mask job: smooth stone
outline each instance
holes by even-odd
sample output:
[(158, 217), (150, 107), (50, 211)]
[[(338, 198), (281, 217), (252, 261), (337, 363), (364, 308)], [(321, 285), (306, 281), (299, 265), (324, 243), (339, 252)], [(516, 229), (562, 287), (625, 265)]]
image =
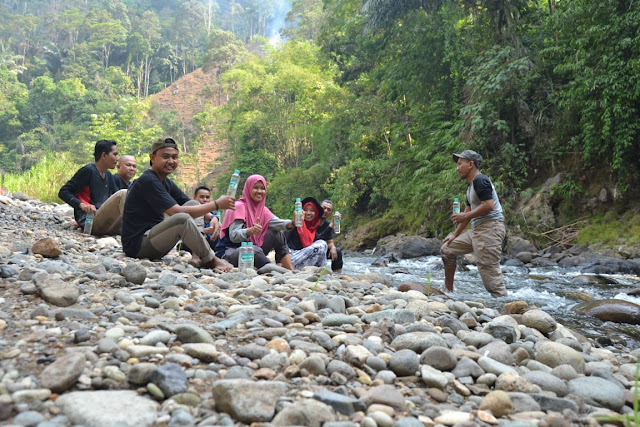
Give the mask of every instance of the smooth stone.
[(214, 345), (205, 343), (190, 343), (188, 344), (183, 344), (182, 347), (189, 356), (196, 358), (206, 363), (213, 362), (217, 360), (219, 353)]
[(131, 366), (127, 374), (127, 379), (130, 383), (138, 385), (144, 385), (150, 382), (151, 375), (156, 368), (156, 365), (152, 363), (138, 363)]
[(50, 365), (45, 368), (41, 374), (40, 379), (40, 385), (57, 393), (63, 392), (67, 390), (78, 380), (84, 369), (86, 360), (84, 354), (75, 352), (66, 355), (58, 359)]
[(439, 389), (444, 390), (449, 382), (448, 378), (440, 371), (428, 365), (421, 365), (420, 370), (420, 375), (424, 383), (429, 387), (434, 387)]
[(540, 411), (541, 408), (537, 401), (529, 394), (520, 392), (508, 392), (509, 396), (511, 400), (513, 407), (513, 412), (515, 413)]
[(553, 375), (553, 374), (541, 371), (533, 371), (524, 374), (523, 376), (533, 384), (539, 385), (542, 390), (550, 391), (554, 392), (557, 396), (561, 397), (565, 396), (568, 392), (568, 387), (566, 383), (561, 379)]
[(486, 372), (492, 373), (498, 376), (506, 372), (517, 374), (517, 371), (513, 368), (502, 363), (489, 357), (483, 356), (478, 359), (479, 366)]
[(522, 317), (522, 322), (525, 326), (536, 329), (546, 335), (547, 335), (556, 330), (557, 324), (556, 320), (550, 315), (542, 310), (534, 309), (535, 310), (530, 310), (524, 313)]
[(26, 411), (19, 414), (14, 418), (13, 423), (18, 426), (25, 426), (27, 427), (40, 425), (44, 420), (44, 416), (38, 412), (34, 411)]
[(337, 326), (341, 326), (345, 324), (353, 325), (359, 322), (360, 320), (357, 316), (340, 314), (329, 314), (322, 319), (322, 325), (330, 327)]
[(140, 396), (134, 391), (83, 391), (64, 394), (56, 399), (56, 404), (74, 425), (82, 425), (86, 427), (98, 427), (122, 425), (146, 427), (154, 425), (157, 418), (158, 404), (147, 398)]
[(346, 362), (361, 368), (365, 363), (368, 358), (374, 355), (365, 347), (361, 345), (349, 345), (344, 352), (342, 359)]
[(176, 333), (178, 340), (184, 343), (201, 343), (214, 344), (213, 338), (207, 331), (200, 327), (194, 325), (188, 324), (179, 324), (174, 327), (174, 332)]
[(462, 337), (462, 341), (467, 345), (470, 345), (476, 348), (480, 348), (492, 342), (495, 338), (491, 335), (483, 332), (472, 331)]
[(337, 412), (349, 416), (359, 411), (363, 411), (366, 409), (366, 405), (361, 400), (345, 395), (337, 393), (324, 389), (320, 389), (314, 393), (313, 398), (322, 402), (332, 407)]
[(584, 398), (588, 403), (617, 411), (621, 409), (625, 402), (624, 390), (616, 384), (599, 377), (581, 377), (568, 381), (569, 393), (575, 394)]
[(374, 404), (384, 405), (399, 410), (404, 409), (405, 400), (403, 395), (397, 388), (392, 385), (381, 385), (370, 388), (360, 396), (360, 399), (365, 405), (370, 406)]
[(509, 394), (503, 391), (497, 390), (489, 393), (484, 397), (479, 407), (482, 410), (490, 410), (495, 417), (501, 417), (512, 414), (515, 411)]
[(236, 354), (240, 357), (245, 357), (252, 360), (259, 359), (269, 354), (270, 354), (270, 350), (266, 347), (253, 343), (244, 345), (236, 349)]
[(455, 368), (457, 364), (457, 359), (454, 353), (446, 347), (434, 346), (425, 350), (420, 357), (420, 363), (429, 365), (440, 371), (449, 371)]
[(304, 360), (300, 363), (299, 367), (306, 370), (310, 373), (316, 375), (324, 375), (326, 371), (325, 361), (321, 356), (312, 355)]
[(273, 419), (271, 423), (276, 426), (290, 426), (294, 425), (316, 427), (326, 426), (331, 422), (337, 420), (333, 410), (329, 405), (314, 399), (304, 399), (282, 409)]
[(391, 346), (397, 350), (406, 349), (412, 350), (418, 354), (420, 354), (429, 347), (436, 346), (448, 348), (448, 346), (445, 340), (438, 333), (428, 332), (412, 332), (404, 334), (398, 336), (391, 342)]
[(584, 373), (585, 365), (585, 361), (579, 352), (565, 345), (555, 342), (549, 341), (537, 342), (535, 348), (535, 352), (536, 360), (552, 368), (565, 364), (571, 365), (578, 373)]
[(389, 364), (389, 369), (399, 376), (408, 376), (415, 375), (419, 368), (420, 358), (414, 351), (407, 349), (402, 349), (392, 355)]
[(160, 343), (164, 343), (164, 344), (168, 343), (171, 338), (171, 334), (167, 331), (161, 330), (155, 330), (151, 331), (141, 338), (139, 342), (142, 345), (154, 346)]
[(62, 280), (54, 276), (41, 273), (37, 273), (34, 277), (34, 281), (38, 290), (39, 295), (48, 303), (61, 307), (67, 307), (76, 303), (80, 295), (79, 289), (72, 283), (62, 281)]
[(398, 309), (392, 309), (388, 310), (385, 310), (373, 313), (365, 314), (361, 319), (366, 323), (380, 322), (384, 318), (389, 318), (393, 320), (398, 324), (412, 323), (416, 321), (414, 313), (410, 310)]
[(173, 363), (169, 363), (158, 367), (153, 371), (150, 377), (150, 381), (159, 387), (167, 398), (176, 394), (186, 392), (187, 390), (187, 376), (181, 366)]
[(135, 262), (128, 262), (122, 270), (121, 274), (128, 282), (139, 285), (143, 284), (147, 276), (147, 272), (146, 268)]
[(456, 378), (465, 377), (470, 377), (477, 378), (486, 373), (475, 361), (467, 357), (462, 357), (457, 363), (455, 367), (451, 372), (455, 375)]
[(357, 378), (357, 374), (355, 370), (349, 364), (339, 360), (334, 359), (329, 362), (326, 368), (327, 374), (331, 375), (335, 372), (339, 373), (349, 380)]
[(513, 355), (510, 347), (505, 342), (496, 340), (478, 349), (478, 353), (495, 360), (499, 362), (508, 366), (511, 366), (515, 364), (515, 359)]
[[(245, 423), (260, 422), (270, 421), (274, 416), (276, 404), (279, 398), (284, 395), (286, 388), (286, 383), (275, 381), (263, 381), (255, 382), (250, 380), (236, 379), (224, 380), (215, 381), (212, 386), (212, 391), (217, 411), (228, 413), (235, 419)], [(257, 400), (256, 396), (261, 396)]]

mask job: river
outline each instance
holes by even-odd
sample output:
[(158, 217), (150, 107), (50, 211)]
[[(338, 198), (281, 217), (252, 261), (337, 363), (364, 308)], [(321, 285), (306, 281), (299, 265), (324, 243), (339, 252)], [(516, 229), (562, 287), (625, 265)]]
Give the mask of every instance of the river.
[[(616, 284), (596, 285), (576, 285), (570, 283), (571, 279), (580, 273), (557, 267), (528, 268), (501, 266), (509, 294), (507, 297), (493, 298), (485, 289), (475, 266), (469, 265), (469, 271), (456, 273), (454, 292), (447, 294), (452, 298), (459, 301), (483, 299), (489, 307), (499, 310), (509, 301), (524, 300), (531, 306), (536, 306), (552, 315), (560, 323), (571, 328), (596, 341), (606, 343), (606, 338), (610, 339), (613, 346), (619, 349), (635, 349), (640, 347), (640, 327), (633, 325), (604, 322), (594, 318), (575, 313), (572, 308), (585, 300), (579, 298), (587, 295), (594, 300), (617, 298), (640, 304), (640, 299), (627, 295), (622, 291), (640, 287), (640, 277), (628, 275), (600, 275)], [(388, 274), (393, 277), (395, 286), (407, 281), (416, 281), (426, 284), (430, 279), (431, 287), (444, 289), (444, 272), (440, 257), (434, 256), (405, 260), (389, 264), (385, 267), (371, 266), (378, 257), (364, 256), (346, 256), (343, 272), (349, 275), (368, 273)]]

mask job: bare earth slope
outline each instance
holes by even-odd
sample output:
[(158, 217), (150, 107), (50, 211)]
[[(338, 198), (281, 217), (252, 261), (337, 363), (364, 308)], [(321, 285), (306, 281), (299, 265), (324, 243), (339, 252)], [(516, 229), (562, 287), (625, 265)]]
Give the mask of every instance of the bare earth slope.
[[(167, 111), (176, 111), (179, 119), (185, 127), (190, 127), (194, 116), (205, 109), (206, 104), (220, 105), (227, 102), (227, 94), (219, 93), (219, 86), (215, 81), (215, 70), (205, 73), (201, 68), (181, 78), (171, 85), (160, 92), (152, 96), (151, 101)], [(205, 183), (211, 186), (216, 180), (218, 171), (225, 168), (218, 167), (230, 161), (226, 149), (226, 141), (219, 139), (216, 130), (213, 126), (203, 137), (202, 143), (198, 149), (197, 155), (193, 156), (183, 157), (177, 172), (176, 181), (192, 188), (199, 184)], [(214, 93), (216, 96), (205, 96), (205, 93)]]

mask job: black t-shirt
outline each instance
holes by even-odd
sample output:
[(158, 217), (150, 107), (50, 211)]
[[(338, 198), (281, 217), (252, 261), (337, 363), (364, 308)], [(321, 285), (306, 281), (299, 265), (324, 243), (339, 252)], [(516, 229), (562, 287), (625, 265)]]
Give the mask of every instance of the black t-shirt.
[(333, 228), (330, 226), (330, 222), (328, 220), (324, 220), (324, 221), (316, 230), (316, 240), (317, 240), (321, 239), (326, 241), (331, 240), (333, 240), (334, 236)]
[[(481, 201), (489, 200), (493, 198), (493, 188), (491, 180), (484, 174), (479, 173), (473, 180), (472, 184), (476, 193), (478, 197)], [(470, 205), (468, 200), (466, 204)]]
[(109, 171), (105, 172), (104, 177), (101, 176), (95, 164), (91, 163), (79, 169), (76, 173), (59, 191), (58, 196), (64, 201), (74, 208), (74, 217), (81, 229), (84, 225), (86, 214), (79, 207), (81, 203), (93, 204), (98, 210), (106, 200), (114, 193), (118, 190)]
[[(129, 185), (123, 181), (120, 175), (116, 173), (116, 174), (113, 175), (114, 185), (119, 189), (128, 189), (129, 187)], [(131, 184), (131, 183), (132, 182), (128, 183)]]
[(129, 256), (134, 257), (139, 252), (142, 238), (145, 232), (164, 220), (164, 212), (176, 204), (182, 205), (191, 199), (169, 179), (161, 180), (152, 169), (148, 169), (137, 179), (131, 185), (128, 190), (123, 213), (121, 238), (124, 252)]
[[(333, 230), (330, 226), (328, 221), (324, 220), (324, 222), (320, 224), (316, 230), (314, 241), (321, 240), (333, 240)], [(295, 250), (299, 250), (303, 249), (299, 234), (298, 233), (295, 227), (292, 229), (288, 230), (285, 234), (286, 241), (289, 248)]]

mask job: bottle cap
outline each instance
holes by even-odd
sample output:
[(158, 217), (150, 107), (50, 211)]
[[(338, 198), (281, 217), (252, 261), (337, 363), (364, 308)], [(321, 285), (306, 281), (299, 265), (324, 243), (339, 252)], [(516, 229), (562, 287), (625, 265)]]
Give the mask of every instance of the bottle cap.
[(247, 242), (247, 246), (248, 246), (252, 247), (253, 245), (253, 243), (251, 242)]
[(247, 242), (241, 242), (241, 245), (242, 247), (247, 246)]
[(300, 202), (302, 200), (300, 198), (296, 198), (296, 202)]
[(458, 198), (454, 198), (454, 202), (459, 202), (459, 199)]
[(240, 171), (236, 169), (234, 173), (235, 174), (239, 174), (240, 172)]

